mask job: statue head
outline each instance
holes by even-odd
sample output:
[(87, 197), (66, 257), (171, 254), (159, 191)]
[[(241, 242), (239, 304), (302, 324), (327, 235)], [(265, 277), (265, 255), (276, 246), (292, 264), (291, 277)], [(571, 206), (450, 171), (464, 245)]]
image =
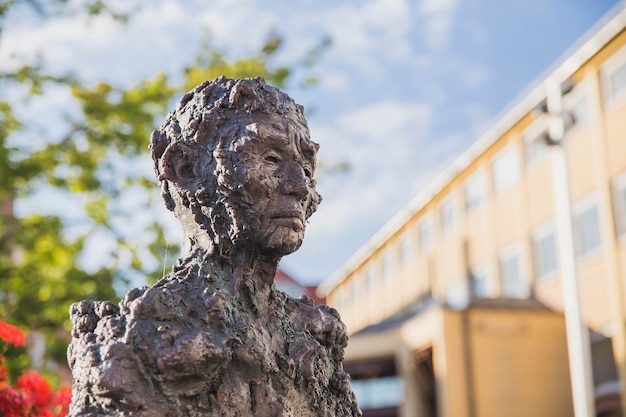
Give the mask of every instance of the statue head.
[(182, 224), (185, 232), (184, 251), (202, 246), (226, 259), (239, 250), (256, 251), (263, 255), (277, 258), (297, 250), (301, 245), (307, 220), (316, 209), (321, 199), (315, 188), (314, 174), (318, 145), (311, 141), (302, 107), (281, 91), (268, 85), (261, 78), (233, 80), (221, 77), (213, 81), (202, 83), (181, 98), (175, 110), (169, 114), (161, 128), (152, 134), (151, 150), (155, 168), (167, 208), (173, 211)]

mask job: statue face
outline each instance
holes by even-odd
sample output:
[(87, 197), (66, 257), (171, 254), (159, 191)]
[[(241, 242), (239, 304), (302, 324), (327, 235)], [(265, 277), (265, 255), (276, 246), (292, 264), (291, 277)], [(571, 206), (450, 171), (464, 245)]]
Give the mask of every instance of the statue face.
[(252, 118), (252, 122), (246, 125), (244, 134), (234, 143), (234, 150), (241, 155), (239, 159), (240, 166), (234, 168), (241, 170), (244, 179), (241, 192), (250, 227), (246, 236), (250, 244), (254, 245), (260, 249), (261, 253), (282, 256), (293, 252), (299, 248), (303, 240), (306, 220), (319, 200), (313, 177), (317, 147), (310, 141), (308, 129), (302, 124), (273, 115), (256, 114)]

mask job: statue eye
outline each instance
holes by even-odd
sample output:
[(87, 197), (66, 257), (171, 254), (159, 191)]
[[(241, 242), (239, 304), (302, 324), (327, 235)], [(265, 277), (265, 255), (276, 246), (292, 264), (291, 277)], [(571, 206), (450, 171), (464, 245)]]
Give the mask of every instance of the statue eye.
[(277, 164), (280, 162), (280, 158), (278, 155), (271, 153), (272, 154), (268, 154), (264, 157), (264, 161), (273, 164)]
[(306, 177), (310, 179), (311, 177), (312, 179), (312, 173), (311, 169), (307, 167), (303, 167), (303, 170)]

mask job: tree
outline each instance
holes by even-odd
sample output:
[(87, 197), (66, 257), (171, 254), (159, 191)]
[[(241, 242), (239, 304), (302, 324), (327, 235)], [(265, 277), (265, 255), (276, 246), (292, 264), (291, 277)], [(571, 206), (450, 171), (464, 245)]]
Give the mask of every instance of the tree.
[[(231, 61), (207, 44), (202, 47), (195, 62), (184, 68), (180, 83), (174, 83), (162, 72), (129, 88), (103, 83), (84, 85), (79, 78), (68, 74), (60, 76), (47, 73), (46, 68), (39, 64), (24, 65), (12, 73), (0, 74), (0, 90), (24, 91), (24, 95), (12, 101), (0, 100), (0, 317), (10, 317), (18, 324), (46, 335), (48, 357), (64, 364), (70, 324), (67, 313), (70, 303), (83, 299), (116, 299), (115, 289), (137, 275), (153, 281), (163, 272), (158, 262), (168, 245), (162, 225), (153, 218), (143, 224), (141, 234), (150, 238), (142, 241), (132, 240), (124, 230), (132, 211), (119, 202), (131, 191), (139, 207), (146, 207), (158, 195), (152, 174), (132, 167), (145, 167), (150, 133), (162, 119), (175, 98), (200, 81), (222, 75), (233, 77), (262, 77), (282, 89), (296, 66), (308, 67), (316, 55), (327, 45), (327, 40), (290, 67), (275, 64), (275, 57), (283, 39), (276, 34), (270, 34), (261, 50), (247, 57)], [(50, 93), (52, 87), (69, 90), (81, 113), (64, 121), (65, 133), (44, 132), (45, 139), (35, 148), (29, 141), (29, 121), (20, 119), (15, 112), (15, 102), (32, 100)], [(16, 214), (15, 205), (38, 191), (79, 202), (81, 209), (55, 215)], [(46, 1), (31, 0), (27, 3), (45, 18), (52, 19), (59, 15), (76, 12), (66, 0)], [(86, 0), (79, 4), (91, 15), (106, 13), (121, 22), (133, 17), (115, 11), (102, 1)], [(87, 256), (95, 236), (101, 236), (109, 247), (98, 249), (108, 262), (90, 267), (79, 261)], [(9, 18), (17, 3), (0, 1), (0, 37), (2, 19)], [(314, 84), (314, 78), (304, 78), (303, 84)]]

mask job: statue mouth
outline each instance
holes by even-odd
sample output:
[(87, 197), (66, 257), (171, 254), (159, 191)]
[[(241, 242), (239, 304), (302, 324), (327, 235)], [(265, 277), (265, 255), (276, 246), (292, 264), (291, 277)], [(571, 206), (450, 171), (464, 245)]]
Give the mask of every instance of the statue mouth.
[(270, 217), (271, 220), (276, 222), (280, 225), (282, 225), (290, 227), (297, 231), (302, 231), (304, 228), (304, 224), (303, 213), (299, 210), (289, 210), (287, 211), (281, 211), (274, 214)]
[(302, 221), (303, 219), (303, 215), (302, 211), (297, 209), (292, 209), (294, 210), (282, 210), (272, 214), (270, 218), (294, 218), (298, 219)]

